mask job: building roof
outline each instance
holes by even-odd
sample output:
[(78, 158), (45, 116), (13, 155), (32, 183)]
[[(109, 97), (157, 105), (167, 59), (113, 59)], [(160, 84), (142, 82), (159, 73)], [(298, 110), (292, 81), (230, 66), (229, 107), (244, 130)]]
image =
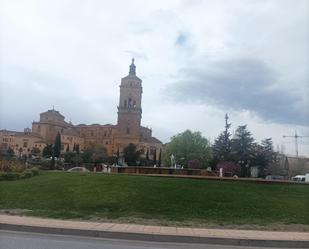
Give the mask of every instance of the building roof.
[(40, 138), (40, 139), (43, 138), (39, 135), (35, 133), (30, 132), (30, 133), (21, 132), (17, 131), (6, 130), (4, 129), (5, 130), (0, 130), (0, 133), (4, 133), (8, 135), (10, 135), (22, 137), (22, 136), (25, 137), (29, 137)]
[(49, 116), (49, 114), (57, 116), (64, 118), (66, 118), (64, 116), (60, 114), (60, 112), (53, 109), (40, 113), (40, 115), (43, 115), (48, 114)]
[(79, 136), (79, 133), (74, 129), (64, 129), (62, 133), (63, 135), (78, 136)]
[(82, 127), (89, 127), (93, 126), (100, 127), (104, 127), (108, 128), (111, 127), (115, 127), (115, 125), (111, 124), (103, 124), (105, 125), (97, 124), (89, 124), (91, 125), (83, 124), (77, 124), (79, 125), (74, 126), (79, 128)]
[(154, 137), (150, 137), (146, 138), (144, 138), (140, 141), (142, 142), (149, 143), (158, 143), (162, 144), (162, 142), (158, 139)]

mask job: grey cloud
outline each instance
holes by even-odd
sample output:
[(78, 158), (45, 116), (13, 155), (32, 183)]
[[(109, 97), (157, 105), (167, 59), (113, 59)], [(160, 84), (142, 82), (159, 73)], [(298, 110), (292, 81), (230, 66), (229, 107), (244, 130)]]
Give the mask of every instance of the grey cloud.
[(248, 59), (230, 60), (220, 61), (207, 65), (198, 69), (189, 68), (181, 70), (182, 79), (169, 86), (168, 93), (178, 101), (187, 102), (200, 102), (198, 103), (217, 105), (224, 109), (243, 110), (249, 110), (254, 112), (264, 119), (278, 123), (288, 124), (309, 125), (309, 115), (303, 97), (294, 92), (290, 92), (277, 86), (278, 77), (270, 67), (265, 63), (256, 59)]

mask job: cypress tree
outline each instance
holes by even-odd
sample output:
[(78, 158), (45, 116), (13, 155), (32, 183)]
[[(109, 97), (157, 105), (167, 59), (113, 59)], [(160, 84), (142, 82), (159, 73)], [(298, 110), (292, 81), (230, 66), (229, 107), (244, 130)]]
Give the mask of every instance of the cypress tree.
[(55, 137), (54, 148), (54, 156), (58, 158), (60, 157), (61, 151), (61, 137), (59, 132), (58, 131), (56, 138)]
[(153, 159), (153, 164), (156, 165), (157, 163), (157, 161), (156, 156), (157, 152), (155, 149)]
[(161, 167), (162, 159), (162, 155), (161, 154), (162, 152), (160, 147), (158, 162), (158, 167)]

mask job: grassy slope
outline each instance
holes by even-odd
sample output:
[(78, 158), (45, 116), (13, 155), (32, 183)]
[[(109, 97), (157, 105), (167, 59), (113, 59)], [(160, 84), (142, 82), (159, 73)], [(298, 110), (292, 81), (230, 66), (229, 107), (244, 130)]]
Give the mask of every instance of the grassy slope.
[(111, 218), (129, 217), (175, 221), (192, 221), (205, 223), (228, 224), (256, 224), (265, 225), (270, 223), (303, 224), (309, 224), (309, 186), (301, 185), (258, 184), (254, 183), (232, 182), (224, 182), (204, 180), (166, 178), (137, 176), (70, 173), (51, 173), (43, 172), (40, 176), (18, 181), (0, 181), (0, 209), (27, 209), (32, 210), (31, 215), (37, 215), (61, 218), (85, 218), (94, 217)]

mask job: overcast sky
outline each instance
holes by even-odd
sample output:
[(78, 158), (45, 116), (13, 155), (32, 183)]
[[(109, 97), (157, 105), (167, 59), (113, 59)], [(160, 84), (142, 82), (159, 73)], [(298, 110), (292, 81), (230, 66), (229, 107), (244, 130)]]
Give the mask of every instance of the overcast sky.
[[(134, 57), (138, 75), (143, 81), (143, 112), (142, 125), (153, 128), (153, 135), (164, 142), (168, 142), (171, 136), (188, 129), (201, 132), (212, 141), (224, 128), (224, 114), (228, 112), (233, 130), (246, 123), (258, 143), (263, 138), (273, 137), (275, 145), (291, 154), (295, 154), (294, 139), (283, 139), (281, 135), (293, 135), (296, 129), (299, 135), (309, 136), (309, 1), (305, 0), (244, 0), (222, 1), (214, 0), (154, 1), (52, 0), (28, 1), (0, 0), (0, 129), (22, 130), (26, 127), (31, 127), (32, 120), (38, 120), (40, 113), (55, 106), (73, 124), (116, 123), (120, 79), (128, 74), (131, 58)], [(300, 154), (309, 156), (309, 138), (301, 138), (299, 145)]]

